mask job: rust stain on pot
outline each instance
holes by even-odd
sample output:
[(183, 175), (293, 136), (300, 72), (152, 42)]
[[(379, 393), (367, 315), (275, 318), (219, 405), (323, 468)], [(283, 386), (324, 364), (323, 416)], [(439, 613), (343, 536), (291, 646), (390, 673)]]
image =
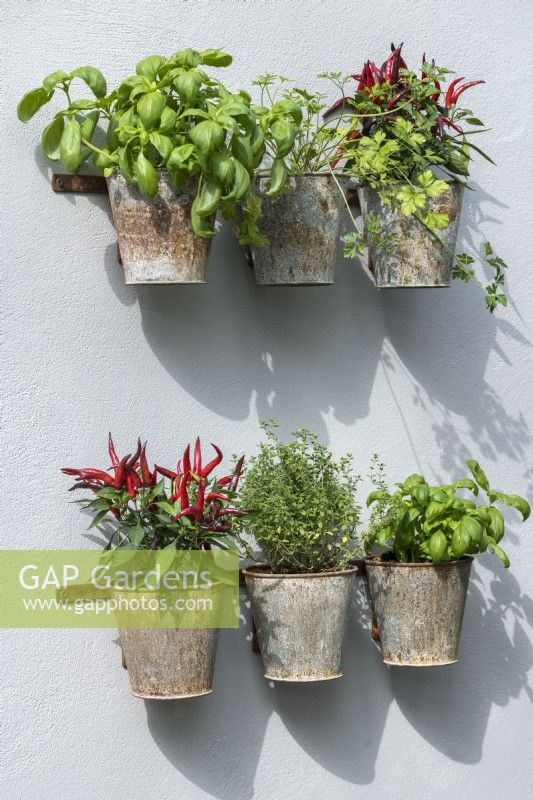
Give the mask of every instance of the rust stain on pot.
[[(206, 283), (207, 265), (212, 240), (196, 236), (192, 228), (190, 213), (195, 194), (195, 184), (191, 182), (180, 189), (175, 189), (165, 171), (159, 171), (159, 191), (156, 197), (148, 198), (135, 186), (128, 183), (122, 175), (116, 173), (108, 179), (108, 188), (126, 282), (130, 284), (141, 283)], [(210, 223), (214, 227), (214, 217)]]
[(218, 629), (143, 629), (121, 628), (119, 634), (125, 663), (127, 668), (133, 696), (147, 699), (182, 699), (209, 694), (212, 690), (212, 685), (218, 638)]
[(260, 231), (269, 238), (269, 245), (263, 247), (251, 246), (252, 261), (258, 284), (274, 286), (287, 285), (328, 285), (334, 283), (334, 273), (340, 233), (341, 215), (344, 204), (342, 195), (332, 176), (325, 174), (310, 174), (299, 176), (292, 176), (289, 180), (290, 192), (272, 200), (266, 196), (268, 177), (260, 176), (257, 180), (257, 191), (262, 200), (262, 216), (259, 222)]
[(448, 184), (447, 191), (442, 195), (429, 201), (430, 208), (434, 211), (448, 214), (450, 224), (444, 229), (437, 232), (453, 253), (449, 253), (414, 217), (407, 217), (383, 204), (377, 191), (367, 186), (359, 186), (357, 190), (363, 219), (373, 212), (379, 218), (383, 234), (395, 236), (398, 241), (391, 245), (391, 252), (387, 253), (373, 246), (368, 249), (369, 265), (378, 288), (444, 287), (451, 285), (455, 249), (458, 231), (463, 192), (463, 186), (455, 182)]
[(341, 651), (358, 567), (353, 567), (339, 572), (289, 575), (273, 574), (265, 564), (243, 570), (249, 595), (266, 678), (271, 680), (291, 682), (302, 682), (334, 679), (341, 676)]
[(439, 564), (425, 563), (406, 564), (375, 558), (365, 559), (365, 565), (373, 611), (382, 648), (384, 662), (391, 665), (414, 666), (434, 666), (455, 663), (457, 659), (462, 622), (468, 587), (472, 558), (466, 557), (460, 560)]

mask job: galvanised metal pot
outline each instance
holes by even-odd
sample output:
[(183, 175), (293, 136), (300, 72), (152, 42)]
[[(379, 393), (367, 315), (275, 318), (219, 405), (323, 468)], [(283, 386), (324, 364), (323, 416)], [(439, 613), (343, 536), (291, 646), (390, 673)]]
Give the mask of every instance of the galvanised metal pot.
[(307, 173), (300, 176), (289, 177), (290, 192), (272, 200), (266, 194), (269, 179), (267, 175), (260, 175), (257, 180), (257, 191), (262, 200), (262, 215), (259, 221), (259, 229), (269, 238), (269, 244), (264, 247), (250, 246), (257, 284), (268, 286), (313, 285), (326, 285), (333, 284), (344, 202), (342, 193), (331, 174)]
[(337, 572), (297, 574), (274, 574), (266, 564), (259, 564), (243, 570), (249, 596), (263, 663), (265, 678), (278, 681), (301, 682), (333, 679), (341, 676), (341, 650), (348, 618), (349, 609), (358, 570), (355, 566)]
[(199, 696), (211, 693), (218, 638), (218, 629), (162, 629), (120, 628), (119, 633), (125, 665), (128, 671), (133, 695), (145, 699), (181, 699)]
[(159, 171), (159, 192), (153, 199), (143, 195), (136, 185), (127, 182), (123, 175), (117, 172), (107, 179), (112, 212), (117, 233), (119, 250), (127, 284), (140, 284), (205, 283), (207, 278), (207, 266), (212, 240), (198, 236), (193, 230), (190, 213), (195, 194), (196, 186), (192, 181), (179, 189), (175, 188), (165, 171)]
[(434, 666), (455, 663), (457, 659), (461, 628), (468, 587), (472, 558), (467, 556), (458, 560), (445, 563), (403, 563), (375, 558), (364, 559), (371, 600), (383, 653), (383, 659), (386, 664), (405, 666)]
[(446, 287), (451, 285), (455, 249), (459, 224), (463, 192), (463, 186), (455, 182), (450, 182), (446, 192), (438, 197), (430, 199), (429, 204), (432, 210), (447, 214), (450, 222), (446, 228), (438, 231), (440, 237), (450, 249), (450, 254), (413, 216), (406, 216), (383, 203), (379, 197), (378, 191), (367, 186), (358, 186), (357, 191), (362, 214), (364, 220), (372, 213), (376, 214), (380, 221), (383, 235), (393, 235), (398, 239), (391, 247), (391, 252), (385, 252), (372, 245), (368, 248), (369, 267), (378, 288)]

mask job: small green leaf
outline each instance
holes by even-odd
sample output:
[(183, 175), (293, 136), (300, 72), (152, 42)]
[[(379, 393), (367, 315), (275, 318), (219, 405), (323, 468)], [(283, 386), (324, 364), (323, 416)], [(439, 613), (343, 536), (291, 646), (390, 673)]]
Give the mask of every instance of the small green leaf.
[(192, 144), (184, 144), (186, 145), (181, 145), (173, 149), (168, 160), (167, 165), (169, 168), (182, 166), (190, 157), (195, 150), (195, 146)]
[(438, 530), (431, 535), (428, 545), (429, 554), (432, 560), (437, 563), (443, 560), (447, 550), (448, 543), (446, 537), (442, 531)]
[(465, 516), (454, 530), (451, 543), (451, 551), (456, 558), (461, 558), (467, 552), (470, 547), (470, 538), (464, 524)]
[(201, 63), (208, 66), (221, 67), (229, 66), (232, 62), (232, 56), (219, 49), (208, 49), (200, 53)]
[(267, 193), (268, 197), (273, 197), (280, 193), (286, 184), (288, 176), (288, 171), (283, 159), (274, 159), (271, 166), (269, 187)]
[(161, 134), (158, 132), (154, 131), (149, 134), (150, 141), (161, 155), (163, 162), (167, 161), (173, 149), (172, 140), (168, 137)]
[(53, 92), (57, 86), (66, 82), (70, 79), (70, 75), (62, 70), (57, 70), (47, 76), (43, 81), (43, 86), (47, 92)]
[(142, 96), (137, 103), (137, 111), (144, 127), (148, 129), (154, 127), (159, 121), (166, 105), (166, 96), (160, 92), (154, 91)]
[(127, 535), (130, 543), (136, 546), (140, 545), (144, 537), (145, 533), (141, 525), (138, 524), (134, 526), (127, 529)]
[(479, 486), (486, 491), (490, 490), (489, 482), (487, 477), (477, 461), (473, 459), (470, 459), (466, 462), (474, 478)]
[(163, 134), (170, 133), (175, 126), (176, 120), (176, 112), (172, 109), (170, 107), (166, 106), (162, 113), (160, 120), (159, 128), (159, 132)]
[(156, 170), (150, 161), (145, 156), (141, 150), (137, 157), (135, 165), (135, 175), (140, 191), (148, 196), (152, 197), (156, 195), (158, 190), (158, 178)]
[(43, 87), (38, 87), (25, 94), (17, 106), (17, 117), (23, 122), (28, 122), (39, 109), (51, 99), (52, 93), (48, 91)]
[(197, 215), (204, 218), (211, 215), (216, 209), (221, 197), (221, 187), (219, 182), (214, 178), (208, 177), (204, 177), (200, 190), (193, 203), (194, 210)]
[(81, 131), (79, 123), (75, 118), (71, 118), (64, 128), (59, 147), (60, 158), (63, 165), (71, 172), (75, 172), (81, 164), (82, 157), (81, 152)]
[(498, 543), (503, 537), (505, 530), (505, 522), (500, 510), (491, 506), (488, 510), (490, 518), (490, 526), (492, 537)]
[(204, 120), (196, 125), (190, 132), (190, 136), (192, 140), (196, 145), (200, 151), (206, 154), (220, 147), (224, 140), (225, 136), (225, 131), (219, 124), (211, 120)]
[(167, 63), (167, 59), (159, 55), (151, 55), (138, 62), (136, 66), (136, 74), (145, 77), (151, 82), (155, 80), (159, 71), (163, 65)]
[(214, 174), (224, 187), (230, 187), (233, 183), (235, 175), (235, 163), (231, 156), (220, 152), (214, 152), (211, 156), (210, 163)]
[(41, 139), (42, 148), (45, 153), (50, 159), (59, 160), (59, 146), (64, 128), (64, 120), (62, 115), (58, 115), (54, 119), (44, 130)]
[(81, 79), (88, 85), (96, 97), (101, 98), (105, 96), (107, 89), (106, 81), (102, 73), (97, 68), (90, 66), (81, 66), (74, 70), (70, 75), (71, 78), (79, 77)]
[(512, 507), (518, 510), (522, 516), (523, 521), (527, 520), (531, 512), (530, 504), (523, 498), (517, 495), (511, 495), (499, 492), (493, 492), (493, 495), (501, 502), (508, 507)]
[(202, 76), (195, 70), (189, 70), (178, 75), (174, 81), (174, 85), (176, 89), (182, 97), (184, 102), (191, 104), (195, 99), (202, 84)]
[(248, 192), (250, 188), (250, 176), (246, 168), (242, 165), (240, 161), (236, 160), (234, 162), (235, 172), (234, 181), (232, 189), (225, 199), (228, 200), (241, 200)]
[(509, 558), (506, 553), (492, 537), (488, 537), (488, 544), (496, 555), (499, 557), (505, 567), (507, 568), (510, 566), (510, 562)]
[(84, 118), (80, 126), (82, 140), (83, 139), (90, 142), (99, 119), (100, 115), (100, 111), (92, 111)]
[(254, 156), (249, 138), (238, 135), (233, 135), (231, 141), (231, 147), (233, 155), (240, 161), (249, 173), (252, 173), (254, 168)]

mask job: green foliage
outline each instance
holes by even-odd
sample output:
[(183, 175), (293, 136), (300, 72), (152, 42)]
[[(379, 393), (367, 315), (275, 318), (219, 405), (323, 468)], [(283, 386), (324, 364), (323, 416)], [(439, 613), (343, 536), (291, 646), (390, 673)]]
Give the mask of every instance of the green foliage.
[[(322, 122), (322, 113), (327, 106), (325, 93), (308, 91), (294, 85), (285, 77), (267, 73), (252, 82), (261, 89), (260, 104), (256, 109), (266, 130), (272, 131), (272, 137), (267, 139), (267, 157), (270, 162), (271, 183), (269, 193), (273, 197), (285, 189), (288, 176), (328, 170), (351, 128), (342, 125), (340, 119), (330, 124)], [(338, 73), (323, 73), (319, 77), (327, 80), (340, 89), (351, 79)]]
[[(374, 545), (390, 548), (396, 560), (403, 562), (445, 562), (470, 554), (482, 553), (489, 549), (508, 567), (509, 559), (499, 544), (505, 532), (505, 523), (501, 512), (492, 504), (497, 501), (518, 510), (524, 521), (530, 516), (530, 507), (525, 499), (517, 495), (509, 495), (492, 488), (484, 472), (476, 460), (468, 460), (467, 465), (472, 476), (458, 480), (452, 484), (440, 486), (430, 486), (422, 475), (414, 474), (398, 485), (397, 491), (389, 492), (384, 479), (384, 466), (375, 455), (370, 477), (376, 488), (368, 497), (366, 504), (374, 506), (364, 540), (367, 553), (371, 552)], [(469, 490), (476, 499), (482, 490), (488, 495), (489, 505), (483, 505), (470, 498), (464, 498), (457, 493), (462, 489)]]
[[(67, 106), (56, 114), (42, 135), (42, 146), (47, 156), (60, 161), (67, 170), (75, 172), (89, 158), (106, 177), (118, 170), (149, 197), (157, 195), (159, 181), (158, 170), (166, 169), (177, 188), (191, 179), (197, 185), (197, 194), (190, 217), (197, 235), (208, 237), (214, 235), (208, 220), (219, 208), (228, 219), (241, 215), (238, 232), (243, 242), (261, 244), (265, 242), (257, 227), (260, 210), (253, 188), (253, 173), (262, 161), (268, 146), (284, 156), (292, 146), (292, 121), (299, 119), (299, 109), (285, 100), (268, 112), (252, 109), (250, 96), (244, 91), (233, 93), (205, 72), (203, 67), (225, 67), (231, 63), (231, 56), (213, 48), (200, 52), (187, 48), (168, 58), (158, 55), (148, 56), (137, 64), (135, 74), (124, 79), (116, 89), (108, 93), (104, 75), (94, 67), (84, 66), (69, 72), (57, 71), (46, 77), (41, 86), (27, 93), (18, 104), (18, 116), (25, 123), (60, 90), (65, 94)], [(94, 97), (73, 100), (72, 95), (73, 84), (81, 79)], [(98, 119), (106, 126), (105, 145), (96, 145)], [(277, 175), (275, 193), (283, 188), (283, 176)]]
[[(463, 253), (454, 254), (438, 234), (449, 225), (448, 214), (431, 208), (431, 201), (446, 192), (446, 182), (433, 175), (436, 168), (445, 176), (466, 185), (472, 157), (477, 154), (493, 163), (489, 156), (472, 141), (473, 136), (484, 131), (483, 123), (468, 110), (457, 107), (457, 98), (463, 91), (445, 92), (441, 88), (451, 71), (423, 62), (420, 76), (407, 68), (399, 68), (397, 77), (389, 80), (368, 61), (353, 97), (349, 99), (344, 93), (340, 101), (343, 115), (352, 125), (341, 146), (343, 168), (350, 171), (356, 180), (379, 191), (381, 200), (405, 216), (411, 217), (430, 232), (443, 247), (455, 256), (453, 276), (466, 281), (477, 278), (472, 266), (476, 259)], [(506, 305), (507, 299), (503, 291), (505, 263), (493, 253), (488, 242), (484, 246), (488, 253), (485, 262), (494, 272), (494, 278), (485, 288), (485, 302), (491, 313), (498, 304)], [(344, 255), (357, 258), (362, 248), (360, 236), (350, 237)], [(371, 238), (373, 246), (387, 249), (386, 233)], [(369, 243), (366, 230), (364, 239)]]
[(358, 549), (355, 534), (361, 511), (354, 498), (359, 478), (353, 475), (351, 456), (347, 455), (336, 462), (329, 450), (319, 443), (316, 436), (304, 429), (299, 429), (288, 443), (282, 443), (277, 436), (275, 423), (271, 421), (261, 423), (267, 439), (259, 444), (259, 453), (250, 459), (239, 496), (239, 504), (248, 514), (246, 520), (237, 520), (240, 530), (252, 534), (274, 572), (283, 573), (318, 572), (343, 568), (356, 554)]

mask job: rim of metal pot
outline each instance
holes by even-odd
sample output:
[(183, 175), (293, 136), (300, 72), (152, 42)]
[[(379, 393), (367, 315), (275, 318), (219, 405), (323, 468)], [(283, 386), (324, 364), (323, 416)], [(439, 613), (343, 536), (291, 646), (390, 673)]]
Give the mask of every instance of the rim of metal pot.
[[(337, 172), (333, 173), (324, 171), (316, 172), (306, 171), (306, 172), (295, 174), (297, 175), (289, 175), (289, 177), (295, 177), (293, 178), (302, 177), (325, 177), (332, 178), (333, 176), (337, 178), (353, 178), (350, 172), (342, 172), (344, 173)], [(270, 171), (261, 171), (256, 173), (256, 177), (260, 178), (265, 177), (270, 177)]]
[(360, 572), (360, 567), (356, 564), (343, 570), (319, 572), (295, 573), (277, 573), (273, 572), (271, 567), (267, 563), (261, 562), (257, 564), (243, 569), (241, 574), (256, 578), (297, 578), (301, 579), (308, 578), (314, 578), (340, 576)]
[(437, 562), (400, 562), (392, 560), (382, 560), (379, 556), (367, 557), (364, 560), (365, 566), (412, 568), (448, 568), (474, 561), (472, 556), (465, 555), (459, 559), (452, 560), (452, 561), (436, 563)]

